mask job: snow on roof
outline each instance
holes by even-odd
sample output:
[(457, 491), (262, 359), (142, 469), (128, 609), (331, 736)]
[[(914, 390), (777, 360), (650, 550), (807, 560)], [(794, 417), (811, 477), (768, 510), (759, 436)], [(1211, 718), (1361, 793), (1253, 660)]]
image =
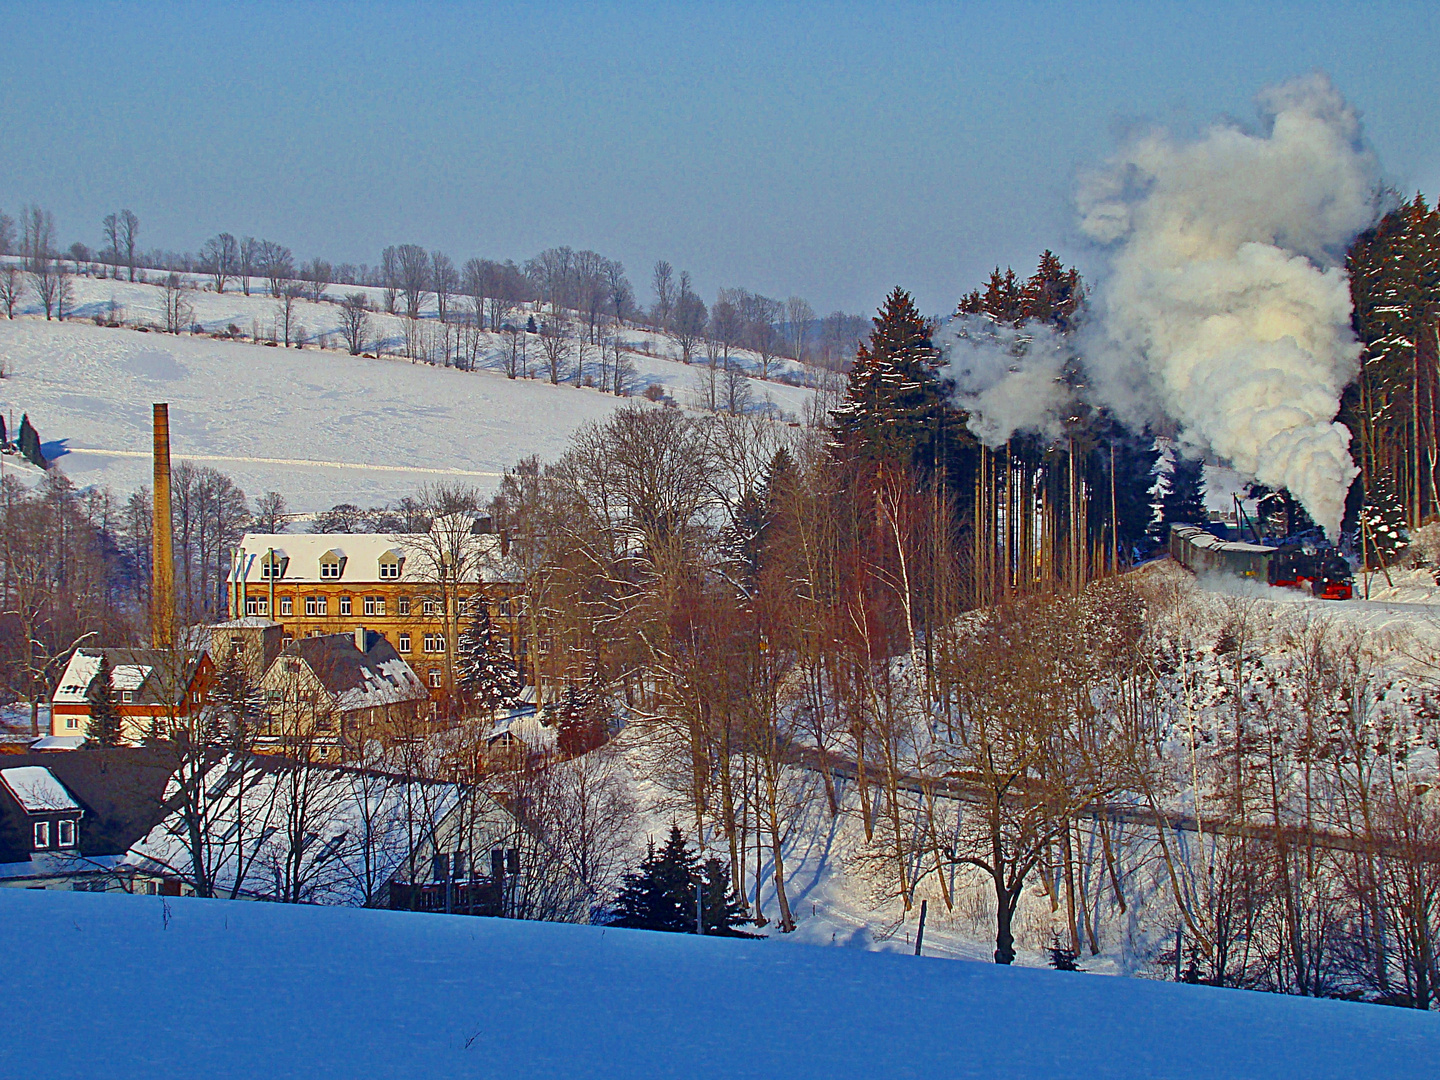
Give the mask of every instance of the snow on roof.
[(493, 741), (507, 733), (533, 751), (549, 751), (556, 747), (558, 740), (557, 730), (540, 722), (532, 712), (500, 718), (491, 729), (486, 741)]
[(114, 688), (118, 690), (138, 690), (153, 671), (153, 667), (140, 664), (117, 664), (112, 669), (112, 683)]
[(80, 808), (60, 781), (46, 768), (38, 766), (24, 766), (0, 770), (0, 780), (24, 810), (31, 813), (62, 810), (79, 810)]
[[(414, 540), (407, 543), (405, 537), (383, 533), (365, 534), (271, 534), (247, 533), (242, 540), (240, 557), (230, 579), (268, 585), (270, 580), (261, 578), (260, 563), (271, 549), (289, 561), (277, 582), (302, 583), (343, 581), (361, 583), (380, 581), (379, 567), (382, 562), (394, 562), (397, 556), (402, 562), (401, 580), (414, 582), (425, 577), (414, 564), (426, 561), (417, 549), (424, 534), (417, 534)], [(333, 562), (336, 555), (346, 561), (341, 579), (320, 576), (321, 560)], [(482, 554), (498, 553), (499, 538), (492, 534), (476, 534), (474, 539)]]
[(86, 742), (86, 736), (45, 736), (31, 743), (30, 750), (35, 751), (60, 751), (77, 750)]
[(1224, 541), (1197, 526), (1172, 526), (1173, 531), (1197, 548), (1212, 549), (1223, 548), (1227, 550), (1251, 553), (1272, 554), (1277, 550), (1273, 547), (1237, 541)]
[[(112, 664), (112, 685), (116, 691), (139, 691), (157, 670), (170, 671), (183, 662), (183, 667), (176, 673), (185, 675), (183, 679), (163, 679), (162, 683), (175, 682), (172, 693), (184, 695), (201, 656), (200, 650), (183, 650), (174, 654), (161, 650), (138, 648), (117, 649), (78, 649), (71, 655), (52, 700), (54, 704), (84, 705), (88, 703), (87, 692), (97, 676), (102, 654), (110, 656)], [(162, 687), (154, 691), (163, 696), (167, 691)]]
[(72, 655), (62, 675), (52, 701), (57, 704), (86, 704), (86, 694), (98, 671), (101, 657), (98, 653), (87, 653), (77, 649)]

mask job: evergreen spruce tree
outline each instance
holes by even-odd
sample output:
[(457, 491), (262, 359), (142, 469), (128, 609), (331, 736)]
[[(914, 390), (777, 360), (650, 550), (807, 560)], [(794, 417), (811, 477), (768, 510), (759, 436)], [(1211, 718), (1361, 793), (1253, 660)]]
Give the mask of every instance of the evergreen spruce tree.
[(688, 933), (696, 933), (697, 886), (703, 890), (699, 896), (701, 921), (706, 934), (721, 936), (750, 936), (737, 928), (750, 921), (743, 905), (732, 888), (729, 865), (716, 858), (707, 859), (702, 867), (696, 854), (688, 849), (678, 826), (673, 823), (665, 846), (658, 854), (652, 842), (638, 872), (625, 874), (623, 888), (614, 905), (617, 916), (612, 925), (633, 928)]
[(684, 837), (676, 824), (672, 825), (665, 847), (658, 854), (652, 844), (638, 871), (624, 875), (624, 885), (614, 904), (618, 916), (611, 925), (671, 932), (693, 932), (695, 927), (696, 883), (699, 877), (696, 854), (687, 848)]
[(1203, 491), (1204, 478), (1202, 461), (1188, 458), (1175, 451), (1172, 468), (1167, 478), (1166, 489), (1161, 500), (1160, 528), (1159, 539), (1163, 544), (1168, 538), (1169, 526), (1173, 524), (1186, 524), (1203, 525), (1209, 518), (1204, 506)]
[(19, 451), (23, 457), (42, 469), (48, 468), (48, 463), (43, 454), (38, 434), (28, 418), (28, 414), (23, 414), (17, 441)]
[(115, 703), (115, 692), (113, 682), (113, 668), (109, 659), (102, 654), (97, 673), (87, 692), (90, 717), (87, 727), (87, 733), (92, 746), (106, 748), (118, 746), (122, 740), (122, 720)]
[(1395, 492), (1395, 487), (1388, 472), (1382, 472), (1373, 480), (1372, 489), (1361, 511), (1360, 521), (1363, 532), (1363, 548), (1369, 569), (1393, 566), (1409, 545), (1405, 509)]
[(7, 434), (5, 421), (3, 415), (0, 415), (0, 448), (2, 448), (8, 444)]
[(931, 341), (929, 323), (917, 310), (910, 296), (897, 286), (873, 320), (874, 328), (868, 343), (861, 346), (851, 373), (847, 396), (833, 415), (837, 441), (846, 453), (861, 460), (899, 462), (933, 469), (946, 460), (957, 413), (947, 404), (947, 391), (939, 376), (940, 354)]
[(739, 937), (755, 937), (737, 928), (752, 921), (743, 903), (733, 889), (729, 864), (717, 858), (712, 857), (705, 860), (703, 884), (703, 918), (704, 930), (707, 935)]
[(456, 678), (459, 691), (473, 707), (486, 713), (492, 713), (515, 700), (522, 686), (514, 662), (495, 646), (488, 604), (479, 596), (470, 602), (471, 618), (457, 641)]
[(1075, 951), (1062, 943), (1059, 937), (1055, 935), (1047, 949), (1050, 966), (1056, 970), (1067, 971), (1081, 971), (1078, 962), (1078, 957)]
[(596, 675), (584, 686), (568, 685), (554, 711), (558, 748), (565, 757), (576, 757), (603, 745), (608, 736), (609, 711), (606, 707), (604, 689)]

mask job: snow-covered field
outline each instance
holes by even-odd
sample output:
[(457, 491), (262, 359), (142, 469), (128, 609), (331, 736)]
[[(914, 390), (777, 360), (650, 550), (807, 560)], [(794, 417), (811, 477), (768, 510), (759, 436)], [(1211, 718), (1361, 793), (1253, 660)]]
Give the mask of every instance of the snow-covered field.
[(428, 1076), (625, 1078), (712, 1075), (773, 1078), (910, 1077), (1064, 1078), (1347, 1077), (1421, 1075), (1440, 1050), (1440, 1017), (1415, 1011), (1160, 983), (730, 940), (576, 926), (373, 911), (96, 894), (0, 890), (0, 930), (8, 977), (3, 1074), (11, 1078), (186, 1076), (355, 1077)]
[[(76, 318), (63, 324), (29, 316), (0, 323), (0, 361), (9, 375), (0, 383), (0, 406), (8, 422), (27, 412), (41, 434), (45, 451), (77, 485), (108, 485), (122, 498), (149, 481), (151, 403), (169, 402), (174, 455), (226, 471), (251, 496), (278, 489), (294, 512), (314, 512), (344, 501), (370, 507), (414, 493), (424, 483), (451, 477), (492, 492), (504, 470), (526, 455), (556, 458), (579, 425), (605, 417), (626, 400), (588, 388), (507, 377), (495, 367), (470, 372), (395, 359), (367, 359), (336, 350), (274, 348), (211, 338), (95, 326), (87, 316), (106, 313), (112, 297), (128, 322), (158, 321), (161, 291), (157, 286), (75, 278)], [(188, 292), (197, 323), (212, 332), (234, 323), (244, 331), (273, 322), (275, 303), (267, 297)], [(655, 383), (682, 406), (695, 401), (698, 369), (638, 352), (631, 353), (636, 393)], [(752, 379), (752, 401), (784, 415), (799, 415), (812, 392), (799, 387)], [(301, 303), (300, 322), (335, 341), (338, 305)], [(669, 340), (627, 330), (630, 345), (663, 351)], [(497, 365), (503, 342), (488, 334), (481, 354)], [(401, 320), (376, 315), (381, 334)], [(531, 341), (531, 367), (538, 367), (539, 345)]]

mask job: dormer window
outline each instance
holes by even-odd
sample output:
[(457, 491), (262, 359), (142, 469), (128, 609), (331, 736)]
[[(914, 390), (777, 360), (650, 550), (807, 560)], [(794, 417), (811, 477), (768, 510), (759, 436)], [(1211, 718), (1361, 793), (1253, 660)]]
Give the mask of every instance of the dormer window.
[(342, 554), (335, 549), (331, 549), (321, 556), (319, 561), (320, 579), (325, 580), (339, 580), (342, 576), (346, 559)]
[(272, 550), (260, 560), (261, 580), (278, 580), (283, 578), (289, 561), (288, 557), (278, 552)]

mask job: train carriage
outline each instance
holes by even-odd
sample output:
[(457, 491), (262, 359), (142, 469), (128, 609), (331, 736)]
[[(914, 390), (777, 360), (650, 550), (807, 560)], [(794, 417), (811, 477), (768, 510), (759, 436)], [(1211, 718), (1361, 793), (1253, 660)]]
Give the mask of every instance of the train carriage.
[(1353, 593), (1353, 577), (1348, 564), (1334, 549), (1309, 550), (1298, 544), (1273, 546), (1223, 540), (1197, 526), (1176, 524), (1170, 529), (1170, 556), (1194, 573), (1224, 573), (1276, 586), (1307, 587), (1316, 597), (1339, 600), (1350, 599)]

